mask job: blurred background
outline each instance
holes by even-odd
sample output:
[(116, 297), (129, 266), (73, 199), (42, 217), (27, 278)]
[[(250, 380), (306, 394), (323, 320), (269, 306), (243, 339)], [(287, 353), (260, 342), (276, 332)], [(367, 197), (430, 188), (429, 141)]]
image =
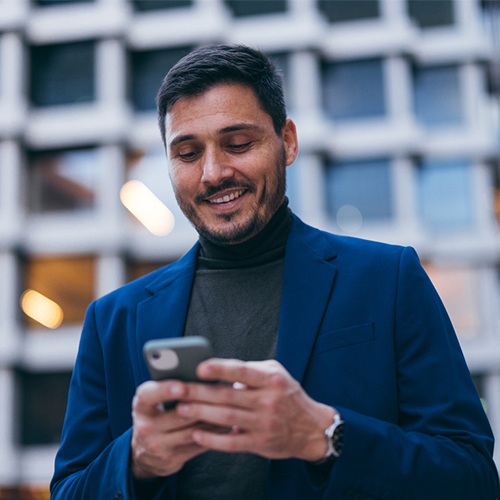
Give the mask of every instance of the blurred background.
[(298, 160), (288, 170), (288, 194), (292, 209), (307, 222), (333, 232), (414, 246), (450, 313), (469, 366), (495, 432), (500, 434), (500, 0), (0, 0), (0, 500), (46, 499), (65, 411), (67, 393), (85, 311), (90, 301), (131, 280), (179, 258), (197, 238), (175, 203), (156, 121), (154, 98), (164, 75), (177, 60), (197, 46), (213, 43), (244, 43), (261, 49), (273, 57), (283, 74), (289, 115), (297, 124), (301, 149)]

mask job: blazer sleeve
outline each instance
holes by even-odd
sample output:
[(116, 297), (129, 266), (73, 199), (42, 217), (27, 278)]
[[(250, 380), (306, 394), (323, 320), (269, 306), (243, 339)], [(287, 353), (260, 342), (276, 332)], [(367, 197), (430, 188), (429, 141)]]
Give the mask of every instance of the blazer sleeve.
[[(398, 423), (390, 423), (344, 408), (338, 408), (345, 420), (343, 452), (331, 468), (328, 479), (320, 486), (316, 481), (315, 488), (320, 488), (322, 499), (343, 498), (401, 500), (495, 500), (498, 494), (498, 476), (492, 459), (493, 447), (493, 436), (449, 318), (439, 297), (422, 267), (414, 250), (406, 248), (401, 252), (395, 309), (394, 349), (396, 360)], [(309, 475), (310, 480), (314, 483), (314, 477)]]
[[(56, 457), (54, 474), (51, 484), (51, 500), (92, 500), (101, 499), (118, 500), (135, 499), (135, 496), (129, 464), (130, 444), (132, 428), (113, 438), (109, 416), (107, 390), (113, 390), (106, 386), (106, 378), (103, 351), (97, 330), (95, 318), (95, 302), (89, 306), (85, 320), (76, 363), (72, 378), (69, 394), (67, 411), (62, 436), (61, 446)], [(166, 484), (153, 500), (170, 498)]]

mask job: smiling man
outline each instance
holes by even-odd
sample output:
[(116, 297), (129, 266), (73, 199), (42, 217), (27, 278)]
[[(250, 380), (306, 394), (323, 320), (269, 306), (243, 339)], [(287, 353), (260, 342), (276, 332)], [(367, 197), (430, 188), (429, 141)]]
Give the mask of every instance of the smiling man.
[(218, 84), (201, 95), (181, 98), (171, 107), (166, 117), (167, 152), (173, 186), (180, 207), (201, 235), (216, 243), (233, 244), (244, 242), (262, 230), (285, 199), (286, 180), (285, 168), (293, 162), (297, 154), (297, 140), (294, 123), (287, 119), (278, 135), (270, 115), (262, 109), (254, 91), (244, 84)]
[[(71, 387), (62, 442), (51, 487), (52, 499), (203, 499), (240, 500), (279, 499), (494, 500), (498, 493), (498, 478), (492, 459), (493, 437), (445, 309), (411, 249), (332, 235), (303, 224), (288, 208), (285, 196), (286, 169), (299, 154), (295, 125), (287, 118), (280, 79), (272, 63), (260, 52), (247, 47), (222, 45), (199, 48), (184, 58), (166, 76), (158, 96), (159, 122), (177, 202), (199, 233), (199, 242), (179, 261), (127, 285), (93, 303), (88, 310)], [(202, 334), (212, 341), (217, 357), (198, 365), (198, 378), (226, 384), (151, 382), (141, 352), (146, 340)], [(175, 407), (165, 410), (164, 401), (179, 401)]]

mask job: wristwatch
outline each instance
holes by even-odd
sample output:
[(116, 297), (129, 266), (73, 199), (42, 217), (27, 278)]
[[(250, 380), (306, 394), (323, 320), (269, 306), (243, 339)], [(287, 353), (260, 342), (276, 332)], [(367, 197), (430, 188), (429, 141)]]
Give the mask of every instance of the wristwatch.
[(340, 456), (342, 449), (343, 445), (343, 441), (344, 421), (339, 413), (335, 410), (334, 416), (334, 420), (332, 424), (325, 430), (325, 435), (327, 442), (328, 447), (325, 456), (320, 460), (314, 463), (320, 464), (325, 462), (329, 460), (334, 460)]

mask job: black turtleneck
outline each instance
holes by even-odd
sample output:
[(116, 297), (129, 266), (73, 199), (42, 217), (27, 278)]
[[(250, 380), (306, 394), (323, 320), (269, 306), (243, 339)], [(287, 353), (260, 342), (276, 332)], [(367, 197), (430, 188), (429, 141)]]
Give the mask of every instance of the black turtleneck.
[[(276, 351), (286, 242), (292, 223), (292, 216), (286, 199), (264, 229), (248, 241), (233, 245), (219, 245), (200, 237), (200, 247), (185, 327), (184, 335), (203, 335), (210, 340), (218, 357), (252, 360), (275, 359)], [(266, 487), (267, 460), (262, 457), (246, 453), (234, 454), (207, 452), (186, 463), (179, 474), (177, 499), (186, 500), (216, 499), (221, 500), (267, 500)]]
[(200, 247), (197, 264), (197, 269), (212, 269), (249, 268), (258, 265), (268, 263), (283, 257), (285, 253), (285, 248), (288, 235), (292, 222), (292, 213), (288, 206), (288, 201), (286, 197), (284, 202), (276, 212), (267, 225), (256, 235), (243, 243), (231, 245), (216, 244), (200, 236)]

